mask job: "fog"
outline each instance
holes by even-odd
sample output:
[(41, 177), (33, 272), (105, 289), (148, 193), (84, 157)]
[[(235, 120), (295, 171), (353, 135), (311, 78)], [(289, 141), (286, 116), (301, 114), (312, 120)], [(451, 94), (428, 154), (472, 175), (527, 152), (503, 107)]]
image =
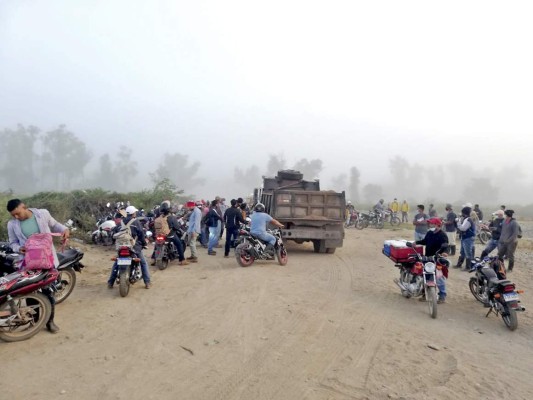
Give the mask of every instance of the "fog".
[[(29, 150), (37, 153), (31, 190), (62, 190), (96, 185), (110, 190), (106, 165), (116, 170), (121, 160), (134, 168), (120, 167), (124, 178), (115, 189), (127, 191), (150, 187), (155, 176), (167, 174), (188, 196), (207, 199), (220, 195), (229, 198), (248, 195), (277, 158), (288, 168), (314, 163), (315, 171), (323, 189), (346, 190), (349, 198), (359, 202), (374, 202), (380, 197), (426, 201), (531, 204), (533, 175), (529, 166), (533, 140), (533, 53), (529, 50), (533, 31), (530, 2), (463, 1), (435, 2), (291, 1), (159, 1), (115, 0), (109, 1), (5, 0), (0, 3), (0, 131), (3, 135), (0, 190), (29, 190), (13, 172), (13, 164), (28, 162), (28, 153), (13, 153), (13, 135), (22, 138), (32, 125), (40, 130)], [(45, 143), (46, 132), (70, 132), (87, 151), (70, 157), (87, 162), (80, 173), (66, 164), (54, 166), (72, 171), (72, 177), (58, 179), (51, 165), (66, 162)]]

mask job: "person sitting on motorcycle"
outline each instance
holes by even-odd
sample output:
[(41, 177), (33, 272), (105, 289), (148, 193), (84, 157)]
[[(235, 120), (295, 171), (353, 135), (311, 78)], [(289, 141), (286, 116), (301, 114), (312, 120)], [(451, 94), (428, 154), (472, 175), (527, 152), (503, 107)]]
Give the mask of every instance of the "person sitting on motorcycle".
[(190, 263), (185, 258), (183, 244), (178, 234), (181, 230), (176, 216), (171, 213), (170, 207), (167, 202), (163, 202), (160, 207), (160, 215), (165, 216), (170, 229), (170, 234), (166, 237), (171, 240), (174, 244), (178, 253), (178, 257), (179, 265), (187, 265)]
[[(135, 243), (133, 249), (139, 258), (140, 262), (142, 277), (145, 284), (145, 288), (148, 289), (151, 287), (151, 281), (148, 266), (142, 251), (147, 245), (143, 228), (139, 221), (135, 219), (138, 211), (136, 207), (130, 205), (126, 209), (126, 216), (122, 221), (126, 226), (133, 218), (134, 220), (130, 225), (131, 236), (135, 239)], [(118, 268), (118, 261), (115, 261), (112, 268), (111, 274), (108, 280), (108, 288), (112, 289), (117, 277), (119, 271)]]
[(251, 215), (250, 232), (252, 235), (267, 243), (267, 250), (274, 249), (276, 238), (271, 234), (267, 232), (267, 225), (270, 223), (280, 228), (285, 226), (265, 212), (265, 206), (261, 203), (257, 203), (254, 209), (255, 212)]
[(380, 199), (376, 204), (373, 209), (375, 213), (383, 214), (384, 208), (383, 203), (384, 205), (384, 199)]
[[(431, 218), (427, 220), (429, 228), (424, 238), (415, 242), (417, 244), (425, 245), (425, 256), (434, 256), (441, 250), (448, 245), (448, 237), (446, 233), (442, 231), (442, 221), (438, 218)], [(439, 291), (438, 296), (438, 304), (445, 303), (446, 294), (446, 280), (448, 276), (448, 267), (443, 265), (442, 272), (443, 276), (438, 278), (436, 283)], [(424, 301), (426, 297), (422, 297), (419, 301)], [(442, 253), (443, 257), (447, 255), (446, 253)]]
[(485, 248), (482, 252), (480, 256), (482, 260), (487, 256), (495, 249), (497, 249), (502, 227), (504, 220), (504, 210), (498, 210), (493, 213), (493, 220), (489, 223), (488, 228), (491, 232), (491, 238), (488, 242)]

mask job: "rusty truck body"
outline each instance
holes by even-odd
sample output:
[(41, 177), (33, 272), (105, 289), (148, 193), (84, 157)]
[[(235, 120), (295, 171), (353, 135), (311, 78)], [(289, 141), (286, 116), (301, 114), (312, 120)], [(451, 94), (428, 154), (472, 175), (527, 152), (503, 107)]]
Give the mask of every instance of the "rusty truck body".
[(291, 240), (297, 243), (312, 242), (314, 247), (314, 251), (318, 253), (334, 253), (337, 247), (342, 247), (344, 236), (345, 192), (338, 192), (327, 190), (320, 190), (319, 180), (309, 181), (303, 180), (303, 175), (299, 171), (289, 170), (282, 170), (273, 178), (263, 177), (263, 187), (256, 192), (256, 199), (265, 205), (266, 212), (285, 225), (282, 234), (284, 240)]

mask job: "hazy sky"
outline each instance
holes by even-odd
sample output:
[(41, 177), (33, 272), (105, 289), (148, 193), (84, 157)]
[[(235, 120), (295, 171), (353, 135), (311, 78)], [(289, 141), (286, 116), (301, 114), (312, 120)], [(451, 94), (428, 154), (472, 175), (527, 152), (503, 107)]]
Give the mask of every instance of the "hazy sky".
[[(387, 161), (397, 154), (419, 161), (440, 163), (467, 158), (477, 165), (528, 164), (533, 148), (533, 54), (531, 50), (533, 5), (532, 1), (260, 1), (0, 0), (0, 129), (29, 123), (47, 130), (63, 123), (89, 145), (96, 157), (122, 143), (134, 148), (142, 171), (153, 171), (157, 165), (157, 155), (166, 151), (188, 154), (191, 161), (201, 161), (202, 173), (217, 193), (224, 189), (220, 176), (232, 177), (234, 167), (256, 164), (265, 170), (268, 154), (283, 153), (290, 165), (302, 158), (322, 158), (324, 165), (323, 177), (335, 176), (355, 165), (361, 171), (363, 181), (388, 174)], [(201, 194), (208, 197), (212, 190), (196, 189)]]

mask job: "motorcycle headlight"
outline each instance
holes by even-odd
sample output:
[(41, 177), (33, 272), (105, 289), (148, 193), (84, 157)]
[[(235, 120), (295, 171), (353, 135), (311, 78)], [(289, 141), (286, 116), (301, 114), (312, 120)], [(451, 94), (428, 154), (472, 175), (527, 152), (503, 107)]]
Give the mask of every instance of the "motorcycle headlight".
[(430, 273), (435, 273), (436, 268), (436, 264), (432, 262), (429, 262), (425, 264), (424, 267), (425, 272)]

